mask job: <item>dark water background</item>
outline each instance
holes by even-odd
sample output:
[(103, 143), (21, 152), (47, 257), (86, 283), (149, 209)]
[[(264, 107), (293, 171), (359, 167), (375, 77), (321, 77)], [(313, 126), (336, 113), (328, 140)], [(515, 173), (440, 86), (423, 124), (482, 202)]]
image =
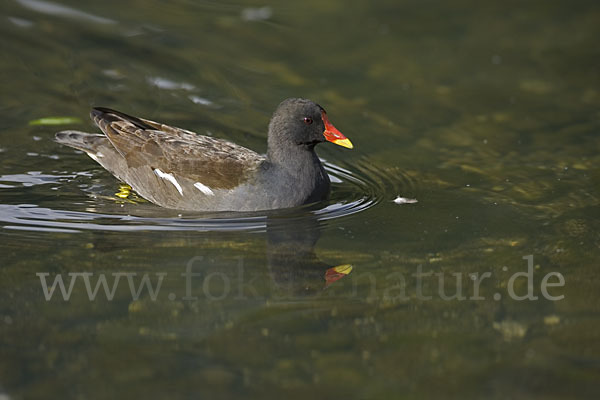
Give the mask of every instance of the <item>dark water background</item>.
[[(469, 398), (598, 398), (600, 394), (600, 52), (600, 7), (595, 1), (377, 1), (231, 2), (209, 1), (78, 1), (4, 0), (0, 10), (0, 399), (90, 398), (326, 399)], [(355, 143), (354, 151), (323, 145), (317, 151), (327, 162), (334, 183), (331, 201), (295, 210), (249, 215), (206, 215), (163, 210), (132, 195), (124, 200), (115, 196), (120, 183), (86, 156), (52, 142), (54, 131), (65, 129), (95, 130), (87, 117), (90, 107), (100, 105), (234, 141), (258, 151), (266, 149), (266, 125), (275, 106), (286, 97), (308, 97), (325, 106), (333, 123)], [(69, 301), (62, 300), (58, 287), (46, 301), (42, 284), (62, 275), (68, 288), (69, 272), (75, 281)], [(89, 278), (92, 290), (102, 273), (110, 284), (122, 274), (111, 301), (101, 289), (91, 302), (83, 278)], [(548, 273), (562, 274), (564, 285), (548, 289), (558, 300), (542, 297), (541, 283)], [(527, 271), (530, 259), (534, 300), (518, 300), (529, 289), (525, 277), (510, 281), (515, 273)], [(154, 296), (144, 288), (134, 300), (127, 279), (137, 288), (145, 274), (157, 290)], [(396, 196), (419, 200), (414, 204), (395, 204)], [(476, 294), (473, 284), (489, 272)], [(186, 280), (186, 270), (198, 274)]]

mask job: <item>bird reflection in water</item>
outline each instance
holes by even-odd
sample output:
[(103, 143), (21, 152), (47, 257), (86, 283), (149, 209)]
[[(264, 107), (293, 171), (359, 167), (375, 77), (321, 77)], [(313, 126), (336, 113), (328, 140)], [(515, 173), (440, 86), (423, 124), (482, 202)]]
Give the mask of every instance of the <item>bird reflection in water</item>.
[(290, 295), (316, 295), (336, 282), (350, 274), (353, 268), (350, 264), (330, 265), (320, 260), (315, 253), (315, 246), (320, 237), (321, 231), (317, 217), (311, 214), (294, 217), (270, 217), (267, 221), (267, 256), (268, 266), (273, 282), (283, 291)]

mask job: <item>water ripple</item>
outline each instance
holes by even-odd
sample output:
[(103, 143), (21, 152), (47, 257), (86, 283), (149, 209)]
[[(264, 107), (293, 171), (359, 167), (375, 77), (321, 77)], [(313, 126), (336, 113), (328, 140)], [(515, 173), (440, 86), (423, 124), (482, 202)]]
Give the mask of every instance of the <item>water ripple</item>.
[[(34, 204), (0, 204), (0, 221), (5, 229), (60, 232), (78, 232), (86, 230), (113, 231), (265, 231), (269, 220), (275, 218), (279, 221), (290, 222), (297, 219), (312, 218), (322, 222), (336, 220), (362, 212), (385, 200), (392, 200), (400, 188), (414, 192), (414, 184), (411, 179), (398, 171), (389, 171), (378, 167), (368, 160), (363, 160), (351, 166), (324, 163), (332, 182), (332, 195), (330, 200), (292, 209), (245, 213), (220, 212), (216, 213), (195, 213), (167, 210), (148, 203), (135, 204), (119, 203), (119, 199), (107, 195), (109, 188), (90, 182), (94, 179), (89, 173), (76, 173), (59, 177), (40, 174), (26, 174), (9, 176), (16, 179), (3, 179), (24, 184), (41, 184), (50, 182), (61, 185), (64, 190), (77, 183), (80, 188), (88, 186), (85, 190), (90, 197), (88, 202), (75, 201), (71, 203), (71, 210), (57, 209), (53, 205), (45, 206)], [(90, 180), (89, 185), (82, 184), (81, 179)], [(84, 210), (76, 210), (83, 206)]]

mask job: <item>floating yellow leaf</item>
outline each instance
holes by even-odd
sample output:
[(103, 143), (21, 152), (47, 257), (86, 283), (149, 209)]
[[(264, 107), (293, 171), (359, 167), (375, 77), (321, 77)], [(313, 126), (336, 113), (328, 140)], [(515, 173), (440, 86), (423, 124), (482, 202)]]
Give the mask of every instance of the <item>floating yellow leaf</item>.
[(130, 194), (132, 189), (129, 185), (123, 184), (121, 184), (119, 188), (119, 192), (115, 193), (116, 196), (122, 199), (126, 199), (128, 198)]

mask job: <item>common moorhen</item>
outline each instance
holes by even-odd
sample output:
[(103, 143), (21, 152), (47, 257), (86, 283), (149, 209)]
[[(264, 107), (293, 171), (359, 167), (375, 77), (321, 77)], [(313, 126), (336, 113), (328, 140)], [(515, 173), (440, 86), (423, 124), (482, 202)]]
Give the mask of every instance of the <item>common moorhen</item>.
[(327, 199), (330, 188), (330, 180), (314, 150), (317, 144), (327, 141), (349, 148), (353, 147), (352, 143), (330, 123), (323, 108), (309, 99), (291, 98), (283, 101), (274, 112), (269, 125), (267, 154), (263, 155), (225, 140), (196, 134), (190, 131), (135, 117), (107, 108), (93, 108), (91, 118), (104, 134), (94, 134), (75, 131), (63, 131), (56, 134), (57, 142), (83, 151), (119, 179), (130, 185), (139, 195), (160, 206), (175, 209), (201, 211), (253, 211), (292, 207)]

